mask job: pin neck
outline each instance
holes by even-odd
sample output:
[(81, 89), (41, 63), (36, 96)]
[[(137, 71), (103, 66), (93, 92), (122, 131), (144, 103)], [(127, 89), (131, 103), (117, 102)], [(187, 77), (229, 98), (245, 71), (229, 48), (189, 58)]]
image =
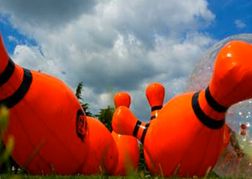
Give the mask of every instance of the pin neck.
[(206, 97), (207, 96), (209, 96), (205, 94), (205, 96), (204, 93), (208, 93), (205, 91), (196, 92), (192, 97), (192, 107), (195, 114), (198, 119), (206, 126), (212, 129), (218, 129), (222, 128), (225, 123), (225, 113), (221, 113), (216, 110), (212, 106), (214, 105), (209, 103)]
[(9, 61), (6, 67), (2, 73), (0, 75), (0, 104), (2, 104), (9, 108), (13, 107), (22, 100), (25, 95), (28, 91), (30, 87), (32, 80), (32, 73), (28, 70), (15, 65), (11, 59), (9, 59)]
[(156, 115), (155, 114), (151, 116), (150, 120), (152, 120), (156, 118)]
[(9, 59), (8, 63), (4, 70), (3, 71), (0, 75), (0, 87), (4, 85), (10, 78), (14, 72), (15, 66), (15, 65), (11, 59)]
[(141, 141), (142, 144), (144, 144), (145, 137), (149, 126), (150, 124), (148, 123), (146, 124), (138, 120), (135, 125), (133, 133), (133, 136), (137, 138)]
[(207, 87), (205, 91), (205, 97), (209, 105), (216, 111), (222, 113), (222, 112), (226, 112), (228, 108), (223, 106), (216, 101), (211, 94), (209, 87)]
[(151, 109), (151, 111), (154, 111), (162, 109), (163, 106), (161, 105), (156, 105), (158, 106), (153, 106)]
[(147, 123), (145, 126), (145, 127), (140, 140), (143, 145), (144, 143), (145, 137), (148, 129), (150, 125), (150, 123)]
[(142, 123), (142, 122), (138, 120), (136, 124), (133, 132), (133, 136), (136, 137), (137, 137), (137, 134), (139, 130), (139, 128)]
[(156, 105), (158, 106), (153, 106), (151, 109), (151, 116), (150, 120), (152, 120), (156, 118), (158, 114), (158, 112), (162, 109), (163, 105)]

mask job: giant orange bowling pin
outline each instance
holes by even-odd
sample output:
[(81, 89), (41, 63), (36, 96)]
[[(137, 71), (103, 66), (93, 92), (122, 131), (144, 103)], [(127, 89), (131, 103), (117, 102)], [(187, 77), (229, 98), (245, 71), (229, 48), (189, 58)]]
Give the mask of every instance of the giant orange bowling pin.
[[(165, 89), (163, 85), (159, 83), (151, 83), (153, 84), (149, 84), (146, 89), (146, 96), (149, 104), (151, 108), (151, 115), (150, 122), (157, 117), (160, 110), (162, 109), (164, 100), (165, 93)], [(153, 165), (152, 161), (148, 155), (145, 149), (144, 151), (144, 156), (146, 164), (149, 170), (152, 171)]]
[(165, 93), (165, 89), (163, 85), (159, 83), (151, 83), (153, 84), (149, 84), (146, 89), (146, 96), (149, 104), (151, 108), (151, 115), (150, 122), (157, 117), (160, 110), (162, 109), (164, 100)]
[[(139, 161), (139, 145), (137, 140), (135, 137), (117, 134), (113, 130), (112, 135), (116, 142), (118, 148), (119, 156), (118, 166), (117, 167), (113, 174), (116, 175), (127, 175), (130, 169), (137, 170)], [(120, 106), (125, 106), (129, 108), (131, 101), (130, 95), (126, 92), (119, 92), (115, 94), (114, 99), (114, 103), (117, 109)]]
[(79, 172), (81, 174), (89, 175), (100, 174), (107, 174), (112, 175), (115, 170), (117, 166), (118, 162), (118, 151), (117, 146), (110, 132), (101, 122), (94, 118), (87, 116), (87, 121), (89, 129), (86, 135), (86, 136), (89, 141), (89, 155), (82, 168)]
[(88, 127), (86, 121), (86, 117), (77, 99), (70, 89), (61, 81), (48, 75), (25, 69), (15, 64), (9, 57), (4, 47), (0, 33), (0, 103), (9, 108), (10, 115), (8, 127), (3, 135), (4, 140), (6, 144), (9, 137), (13, 135), (15, 142), (12, 152), (12, 156), (18, 164), (27, 169), (30, 173), (37, 174), (48, 174), (52, 173), (63, 174), (72, 174), (78, 171), (85, 162), (88, 155), (88, 144), (86, 141), (86, 132)]
[(195, 176), (202, 177), (214, 167), (223, 149), (223, 137), (226, 111), (232, 105), (240, 101), (248, 99), (252, 97), (252, 46), (246, 42), (240, 41), (231, 41), (222, 48), (216, 58), (213, 74), (209, 87), (201, 91), (195, 92), (191, 92), (179, 95), (170, 100), (161, 110), (157, 118), (149, 126), (144, 128), (145, 124), (137, 120), (127, 107), (119, 107), (115, 112), (113, 119), (113, 127), (116, 132), (124, 134), (133, 134), (139, 138), (144, 144), (144, 146), (155, 165), (154, 172), (166, 176), (175, 176), (190, 177)]

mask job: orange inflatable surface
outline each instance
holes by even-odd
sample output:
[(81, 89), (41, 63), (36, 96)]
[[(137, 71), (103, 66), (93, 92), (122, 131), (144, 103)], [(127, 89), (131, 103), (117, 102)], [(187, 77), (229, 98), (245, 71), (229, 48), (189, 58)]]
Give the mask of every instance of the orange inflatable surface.
[(75, 174), (85, 162), (88, 156), (88, 150), (89, 146), (86, 140), (86, 135), (88, 128), (85, 114), (80, 105), (77, 99), (70, 89), (61, 81), (51, 76), (41, 73), (23, 68), (15, 64), (9, 57), (6, 51), (0, 33), (0, 104), (4, 105), (9, 108), (10, 117), (8, 127), (3, 135), (5, 144), (10, 136), (14, 136), (14, 147), (11, 155), (18, 164), (26, 169), (33, 174), (49, 174), (53, 173), (60, 174)]
[(146, 97), (148, 101), (149, 105), (151, 108), (151, 114), (150, 123), (151, 121), (151, 120), (156, 118), (157, 117), (160, 110), (162, 109), (165, 95), (165, 89), (163, 85), (159, 83), (152, 83), (148, 85), (146, 89)]
[(129, 109), (123, 106), (119, 107), (115, 112), (112, 123), (114, 130), (118, 133), (132, 135), (136, 136), (143, 144), (145, 149), (153, 161), (154, 165), (154, 174), (166, 176), (170, 176), (191, 177), (195, 176), (202, 177), (214, 167), (223, 149), (223, 139), (225, 123), (225, 117), (227, 109), (232, 105), (243, 100), (248, 99), (252, 97), (252, 85), (250, 86), (252, 78), (252, 46), (246, 42), (240, 41), (231, 41), (222, 48), (216, 58), (215, 65), (212, 78), (207, 88), (197, 92), (191, 92), (182, 94), (175, 97), (168, 101), (160, 111), (157, 117), (149, 126), (139, 120), (133, 115)]
[(112, 175), (115, 170), (118, 164), (118, 151), (117, 146), (110, 132), (101, 122), (94, 118), (87, 116), (87, 121), (89, 128), (89, 130), (86, 135), (89, 143), (90, 148), (89, 149), (89, 154), (87, 159), (79, 172), (81, 174), (88, 175), (103, 174), (107, 174)]
[[(118, 163), (117, 167), (113, 174), (114, 175), (127, 175), (132, 169), (136, 171), (138, 167), (139, 159), (139, 146), (138, 141), (135, 137), (117, 134), (113, 130), (112, 135), (117, 145), (119, 154)], [(114, 103), (117, 109), (120, 106), (124, 106), (128, 108), (129, 108), (131, 103), (131, 99), (130, 95), (126, 92), (119, 92), (114, 95)]]
[[(148, 85), (146, 89), (146, 97), (148, 101), (149, 105), (151, 108), (151, 113), (150, 124), (154, 118), (155, 120), (158, 115), (160, 110), (162, 109), (165, 95), (165, 89), (163, 85), (159, 83), (152, 83)], [(153, 167), (154, 165), (151, 158), (149, 156), (145, 149), (144, 151), (144, 156), (147, 167), (150, 171), (153, 171)]]

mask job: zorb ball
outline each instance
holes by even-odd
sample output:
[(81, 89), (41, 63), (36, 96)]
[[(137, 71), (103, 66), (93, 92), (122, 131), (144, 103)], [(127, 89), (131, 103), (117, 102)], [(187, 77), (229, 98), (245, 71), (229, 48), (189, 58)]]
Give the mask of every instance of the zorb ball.
[[(228, 132), (230, 136), (228, 145), (223, 147), (223, 151), (221, 156), (213, 170), (217, 175), (224, 177), (230, 177), (237, 178), (248, 177), (252, 176), (252, 111), (252, 99), (240, 102), (232, 106), (227, 112), (226, 118), (226, 122), (228, 127)], [(208, 85), (211, 79), (216, 56), (217, 56), (220, 49), (227, 43), (232, 40), (241, 40), (252, 44), (252, 34), (243, 34), (231, 36), (219, 42), (212, 47), (202, 58), (196, 66), (190, 77), (186, 86), (186, 91), (198, 91), (206, 88)], [(232, 96), (229, 97), (232, 98)]]

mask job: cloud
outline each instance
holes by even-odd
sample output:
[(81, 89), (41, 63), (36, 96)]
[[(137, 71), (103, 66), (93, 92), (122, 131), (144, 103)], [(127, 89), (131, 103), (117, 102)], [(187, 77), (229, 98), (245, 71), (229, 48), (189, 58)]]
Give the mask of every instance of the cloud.
[(243, 21), (236, 19), (238, 20), (234, 20), (236, 21), (234, 22), (237, 28), (242, 29), (246, 27), (246, 25)]
[(53, 61), (49, 59), (44, 57), (40, 50), (37, 46), (17, 45), (11, 57), (17, 64), (22, 64), (23, 67), (26, 68), (38, 71), (42, 71), (42, 72), (46, 71), (49, 74), (54, 75), (63, 74), (61, 70), (58, 68), (54, 68), (57, 66)]
[[(208, 8), (206, 0), (173, 0), (169, 1), (133, 0), (108, 0), (98, 1), (94, 4), (89, 1), (84, 4), (79, 1), (73, 1), (74, 6), (68, 7), (67, 1), (58, 6), (42, 1), (38, 10), (31, 9), (36, 7), (35, 2), (31, 1), (29, 5), (24, 3), (18, 8), (19, 1), (1, 1), (1, 7), (5, 7), (4, 13), (8, 12), (10, 21), (17, 29), (21, 29), (26, 36), (32, 36), (37, 43), (37, 46), (21, 45), (17, 46), (12, 56), (21, 65), (34, 69), (38, 69), (58, 77), (63, 80), (74, 89), (78, 82), (84, 81), (84, 90), (83, 97), (90, 105), (91, 109), (95, 112), (111, 103), (111, 99), (107, 95), (119, 91), (129, 91), (132, 97), (132, 110), (142, 119), (146, 119), (149, 114), (149, 109), (145, 95), (145, 89), (150, 82), (161, 82), (167, 89), (167, 100), (173, 96), (183, 91), (183, 87), (187, 78), (200, 57), (214, 41), (211, 37), (201, 32), (214, 20), (215, 16)], [(44, 12), (49, 13), (42, 16)]]
[(8, 1), (10, 0), (0, 0), (1, 5), (0, 10), (3, 13), (7, 14), (11, 14), (12, 21), (13, 21), (15, 26), (27, 26), (26, 28), (51, 28), (61, 26), (65, 24), (74, 19), (78, 18), (81, 14), (86, 13), (91, 13), (92, 9), (96, 2), (97, 1), (91, 0), (86, 0), (82, 1), (78, 0), (70, 0), (72, 1), (64, 0), (53, 0), (55, 1), (47, 0), (40, 1), (26, 0), (21, 1), (17, 0)]
[(15, 42), (13, 43), (19, 44), (20, 43), (18, 39), (11, 35), (7, 37), (10, 42)]

